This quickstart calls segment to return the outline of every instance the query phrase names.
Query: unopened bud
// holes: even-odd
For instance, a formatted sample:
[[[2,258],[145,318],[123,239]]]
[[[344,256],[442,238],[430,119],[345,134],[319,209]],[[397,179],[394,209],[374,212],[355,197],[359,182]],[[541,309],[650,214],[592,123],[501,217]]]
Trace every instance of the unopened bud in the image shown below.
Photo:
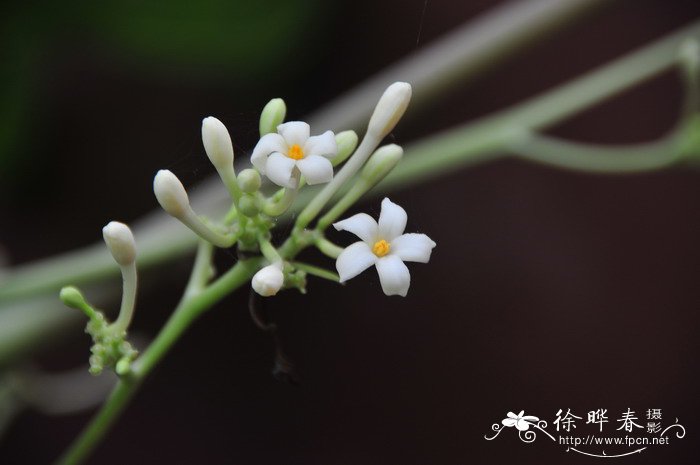
[[[261,177],[258,171],[254,169],[245,169],[238,174],[237,181],[240,188],[244,193],[253,193],[257,191],[261,186]]]
[[[355,131],[349,130],[336,134],[335,137],[337,148],[337,153],[331,160],[333,166],[337,166],[346,160],[355,150],[358,144],[358,137]]]
[[[121,266],[131,265],[135,261],[136,255],[136,249],[134,237],[129,227],[123,223],[112,221],[104,227],[102,231],[104,240],[112,255],[116,262]]]
[[[164,210],[169,214],[177,218],[183,218],[189,209],[189,199],[186,190],[178,178],[170,170],[160,170],[156,175],[154,179],[154,192],[159,203]]]
[[[385,177],[398,163],[401,159],[403,155],[403,150],[401,146],[394,144],[390,144],[381,147],[374,152],[366,163],[361,172],[361,177],[371,184],[375,184]]]
[[[240,198],[238,207],[239,211],[244,215],[250,217],[255,217],[260,211],[260,203],[258,199],[253,195],[249,194],[245,194]]]
[[[372,115],[368,127],[367,134],[380,140],[393,130],[399,120],[403,115],[411,99],[412,91],[410,84],[403,82],[397,82],[390,85],[385,91],[378,102]]]
[[[251,283],[253,289],[262,296],[266,297],[275,295],[281,288],[284,282],[284,276],[282,271],[282,267],[280,263],[276,263],[267,266],[259,270],[253,277]]]
[[[80,291],[76,288],[72,286],[66,286],[61,289],[59,297],[61,301],[67,306],[71,308],[78,309],[84,309],[82,308],[88,304]]]
[[[231,138],[226,128],[222,122],[214,117],[211,116],[203,119],[202,124],[202,140],[207,155],[211,162],[218,171],[229,169],[233,166],[234,154]]]
[[[266,104],[261,113],[259,125],[259,129],[261,137],[269,133],[277,132],[277,126],[281,124],[284,120],[286,115],[286,105],[283,99],[279,98],[276,98],[271,100]]]

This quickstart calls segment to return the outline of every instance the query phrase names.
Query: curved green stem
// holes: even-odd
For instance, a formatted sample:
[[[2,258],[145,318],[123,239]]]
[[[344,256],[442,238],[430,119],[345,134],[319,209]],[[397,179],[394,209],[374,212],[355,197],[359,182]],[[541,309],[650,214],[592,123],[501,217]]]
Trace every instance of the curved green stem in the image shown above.
[[[338,246],[330,241],[320,236],[315,242],[316,247],[325,255],[336,260],[342,252],[343,248]]]
[[[117,334],[127,330],[133,316],[136,298],[137,286],[137,274],[135,261],[129,265],[120,267],[123,279],[122,292],[122,297],[120,309],[117,320],[112,325]]]
[[[526,136],[523,141],[514,143],[505,149],[509,152],[515,154],[526,160],[560,168],[588,172],[614,174],[634,173],[657,170],[671,166],[679,162],[683,155],[677,137],[673,134],[658,141],[648,143],[620,146],[613,146],[577,143],[541,135],[534,135]]]

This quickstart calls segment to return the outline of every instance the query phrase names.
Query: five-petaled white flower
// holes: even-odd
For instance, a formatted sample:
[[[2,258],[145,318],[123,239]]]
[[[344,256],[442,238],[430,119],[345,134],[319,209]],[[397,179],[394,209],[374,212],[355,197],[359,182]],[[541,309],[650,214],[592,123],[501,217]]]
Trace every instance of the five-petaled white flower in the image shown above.
[[[299,171],[310,185],[329,182],[333,177],[333,166],[329,159],[337,154],[337,146],[333,132],[329,131],[317,136],[310,137],[310,127],[306,122],[293,121],[281,124],[277,127],[278,133],[270,133],[263,136],[254,149],[251,157],[251,161],[261,174],[265,174],[274,183],[282,187],[296,188],[298,184],[298,175],[295,170]]]
[[[507,412],[507,418],[502,420],[502,424],[507,427],[511,427],[515,426],[519,431],[527,431],[531,423],[539,421],[539,418],[535,416],[523,415],[525,410],[521,410],[517,415],[512,412]]]
[[[426,234],[403,234],[407,221],[407,214],[403,208],[385,198],[382,202],[382,206],[378,224],[369,214],[361,213],[333,224],[337,230],[347,230],[363,240],[346,247],[335,262],[340,278],[340,282],[344,282],[354,277],[372,265],[376,266],[384,294],[406,296],[410,285],[410,273],[403,261],[427,263],[436,244]]]

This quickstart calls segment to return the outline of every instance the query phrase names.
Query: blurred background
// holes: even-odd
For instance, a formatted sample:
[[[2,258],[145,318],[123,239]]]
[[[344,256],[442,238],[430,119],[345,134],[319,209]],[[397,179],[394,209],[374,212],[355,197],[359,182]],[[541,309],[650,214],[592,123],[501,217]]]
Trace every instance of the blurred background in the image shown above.
[[[290,291],[268,302],[288,356],[295,362],[301,384],[294,386],[273,378],[274,341],[250,322],[245,291],[231,296],[196,323],[155,371],[89,463],[111,464],[172,463],[343,464],[589,463],[597,459],[569,454],[542,439],[528,446],[507,431],[492,443],[483,439],[508,411],[537,415],[551,423],[560,408],[583,416],[590,410],[607,407],[612,424],[629,407],[641,414],[650,408],[663,408],[665,425],[677,418],[688,430],[687,436],[620,462],[698,464],[697,438],[700,382],[697,373],[700,286],[700,172],[687,169],[620,177],[577,174],[507,159],[461,171],[389,195],[409,212],[409,231],[427,232],[438,244],[430,264],[410,266],[413,285],[406,299],[384,297],[375,273],[370,270],[343,287],[312,279],[306,297]],[[342,92],[503,1],[393,0],[371,1],[272,0],[264,2],[175,0],[164,3],[127,1],[5,2],[0,22],[0,241],[13,265],[94,243],[108,220],[132,221],[158,206],[151,192],[153,174],[168,167],[189,186],[214,174],[200,143],[200,119],[212,114],[227,124],[239,157],[256,143],[259,111],[271,97],[284,97],[290,119],[299,119]],[[429,105],[400,124],[390,138],[401,145],[523,100],[700,18],[700,4],[693,0],[624,0],[610,3]],[[678,118],[683,92],[676,72],[672,71],[557,126],[550,133],[575,140],[606,143],[644,142],[662,136]],[[0,464],[43,464],[55,459],[89,420],[89,414],[48,417],[30,411],[18,418],[0,440]],[[150,337],[162,326],[185,284],[191,258],[144,275],[133,329]],[[68,369],[86,362],[90,339],[81,330],[35,361],[46,370]],[[377,216],[380,202],[373,200],[355,208]],[[235,261],[231,254],[221,253],[216,262],[224,269]],[[330,238],[347,245],[351,237],[333,234]],[[310,253],[309,261],[327,263]]]

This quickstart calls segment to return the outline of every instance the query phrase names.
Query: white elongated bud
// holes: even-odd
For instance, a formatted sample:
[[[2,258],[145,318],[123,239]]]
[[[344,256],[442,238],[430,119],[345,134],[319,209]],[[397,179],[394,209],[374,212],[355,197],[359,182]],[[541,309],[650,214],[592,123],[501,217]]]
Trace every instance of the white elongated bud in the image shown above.
[[[234,154],[231,138],[226,128],[222,122],[214,117],[210,116],[202,120],[202,140],[207,155],[211,162],[218,171],[229,169],[233,166]]]
[[[284,277],[281,263],[275,263],[262,268],[253,276],[251,284],[253,289],[259,294],[264,297],[273,296],[280,290],[284,282]]]
[[[126,266],[130,265],[135,261],[136,253],[135,241],[132,232],[128,226],[120,222],[112,221],[103,228],[103,237],[106,244],[116,262],[121,266]]]
[[[259,123],[259,131],[261,137],[269,133],[277,132],[277,127],[284,121],[286,114],[286,105],[283,99],[279,98],[276,98],[269,101],[262,110]]]
[[[162,208],[170,215],[177,218],[183,218],[190,210],[188,195],[184,187],[178,178],[170,170],[161,170],[155,175],[153,186],[155,195]]]
[[[373,185],[382,180],[399,162],[403,155],[403,149],[398,145],[394,144],[390,144],[381,147],[374,152],[366,163],[361,172],[361,177]]]
[[[388,87],[383,94],[378,102],[372,115],[368,127],[367,134],[380,140],[393,130],[399,120],[403,115],[410,101],[412,93],[412,89],[410,84],[403,82],[395,82]]]

